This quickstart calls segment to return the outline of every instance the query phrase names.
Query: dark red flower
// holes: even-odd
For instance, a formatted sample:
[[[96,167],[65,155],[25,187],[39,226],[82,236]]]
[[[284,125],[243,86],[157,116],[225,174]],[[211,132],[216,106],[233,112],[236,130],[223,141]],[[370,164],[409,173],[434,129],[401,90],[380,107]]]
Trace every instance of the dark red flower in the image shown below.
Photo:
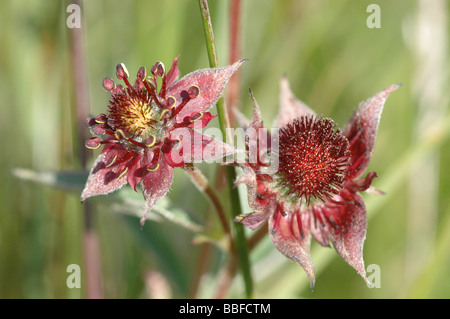
[[[303,267],[313,288],[315,280],[313,264],[310,257],[311,234],[322,246],[330,246],[330,241],[338,253],[346,261],[370,284],[366,277],[363,258],[363,245],[366,235],[366,211],[363,199],[359,193],[368,190],[377,173],[372,172],[361,178],[368,165],[373,151],[381,113],[388,95],[400,86],[392,85],[361,104],[342,130],[336,129],[333,120],[317,116],[309,107],[295,98],[290,89],[286,78],[281,82],[280,109],[274,127],[280,127],[278,137],[272,136],[267,142],[261,129],[262,125],[259,107],[254,99],[254,111],[252,120],[248,125],[248,141],[254,140],[258,146],[256,160],[246,162],[243,166],[244,172],[235,183],[245,183],[248,187],[249,205],[255,212],[240,216],[235,220],[254,230],[268,219],[269,232],[274,245],[283,255],[295,261]],[[268,172],[268,156],[263,149],[269,149],[278,160],[278,168],[276,172]]]
[[[86,121],[93,134],[98,135],[86,140],[86,147],[96,149],[103,145],[103,149],[93,166],[81,196],[82,200],[95,195],[110,193],[128,183],[135,190],[139,183],[146,200],[146,213],[161,198],[167,193],[172,182],[174,167],[184,166],[188,162],[217,159],[235,152],[234,148],[193,129],[205,127],[214,116],[207,111],[216,103],[229,79],[244,61],[239,61],[227,67],[198,70],[187,75],[181,79],[177,80],[179,72],[176,58],[167,74],[162,62],[157,62],[151,69],[151,73],[148,77],[144,67],[140,68],[134,83],[130,83],[128,72],[123,64],[117,65],[116,76],[125,82],[125,86],[115,84],[113,80],[108,78],[103,81],[103,86],[111,95],[107,114],[101,114]],[[146,220],[143,216],[141,224]]]

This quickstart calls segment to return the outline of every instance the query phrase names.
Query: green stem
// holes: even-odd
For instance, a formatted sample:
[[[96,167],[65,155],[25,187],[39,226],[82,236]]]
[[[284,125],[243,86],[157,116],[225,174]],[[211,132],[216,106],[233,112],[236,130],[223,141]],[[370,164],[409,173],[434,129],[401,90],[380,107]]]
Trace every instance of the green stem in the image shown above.
[[[247,298],[253,298],[253,283],[249,258],[249,252],[247,240],[245,236],[244,229],[242,225],[238,223],[232,223],[232,230],[236,248],[237,256],[239,258],[240,266],[245,286],[246,294]],[[217,67],[219,66],[213,31],[210,16],[207,0],[198,0],[200,8],[203,24],[210,67]],[[233,218],[241,214],[241,210],[240,199],[238,191],[234,186],[234,182],[236,178],[236,172],[234,167],[230,166],[226,166],[226,170],[227,180],[230,196],[232,215]],[[227,127],[229,127],[228,113],[222,97],[217,103],[218,118],[224,142],[227,142]],[[236,258],[234,255],[232,258]]]

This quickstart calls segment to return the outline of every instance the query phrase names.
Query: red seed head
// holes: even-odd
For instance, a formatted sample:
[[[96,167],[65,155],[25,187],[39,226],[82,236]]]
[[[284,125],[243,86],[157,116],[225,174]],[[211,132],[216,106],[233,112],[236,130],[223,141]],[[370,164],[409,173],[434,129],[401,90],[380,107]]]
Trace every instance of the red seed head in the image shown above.
[[[335,131],[334,123],[331,119],[312,116],[302,116],[280,130],[279,159],[279,184],[282,195],[288,196],[292,194],[299,198],[304,198],[308,206],[312,198],[323,200],[331,198],[333,194],[338,193],[348,173],[349,161],[349,143],[340,130]]]

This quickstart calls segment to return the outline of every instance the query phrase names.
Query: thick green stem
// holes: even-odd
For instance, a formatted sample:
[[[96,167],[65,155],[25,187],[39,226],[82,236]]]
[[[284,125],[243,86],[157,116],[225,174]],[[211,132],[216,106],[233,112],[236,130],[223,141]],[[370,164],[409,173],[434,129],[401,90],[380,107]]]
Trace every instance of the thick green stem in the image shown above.
[[[234,253],[231,258],[239,257],[240,267],[245,285],[247,298],[253,298],[253,283],[249,258],[249,253],[247,240],[245,236],[244,229],[242,225],[238,223],[232,223],[232,231],[235,243],[237,256]],[[210,16],[207,0],[199,0],[199,3],[204,30],[210,67],[217,67],[219,66],[213,31]],[[234,182],[236,178],[236,172],[234,167],[230,166],[226,166],[226,173],[231,205],[232,215],[231,217],[233,218],[241,214],[241,210],[240,199],[238,191],[234,186]],[[226,143],[227,140],[227,127],[229,127],[228,113],[222,97],[217,103],[218,118],[223,138]]]

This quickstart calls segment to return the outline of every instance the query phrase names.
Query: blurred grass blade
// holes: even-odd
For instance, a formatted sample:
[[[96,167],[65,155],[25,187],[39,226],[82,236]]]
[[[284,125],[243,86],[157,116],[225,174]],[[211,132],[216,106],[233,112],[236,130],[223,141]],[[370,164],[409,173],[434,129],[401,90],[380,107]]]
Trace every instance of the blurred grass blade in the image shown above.
[[[182,209],[174,207],[167,208],[168,205],[164,201],[162,206],[159,202],[154,206],[149,214],[147,214],[147,219],[160,222],[164,220],[195,233],[201,233],[204,231],[203,227],[192,221],[187,213]],[[140,219],[144,214],[145,210],[143,201],[125,197],[121,199],[119,198],[123,196],[112,196],[117,199],[110,206],[112,212],[134,216]],[[107,201],[111,204],[111,198]]]
[[[189,291],[189,273],[186,269],[184,263],[180,262],[180,257],[177,252],[175,245],[171,242],[172,238],[167,238],[167,235],[158,226],[153,223],[148,223],[141,229],[139,225],[133,217],[125,217],[125,220],[130,229],[132,234],[137,238],[136,242],[139,243],[146,252],[153,252],[156,256],[161,270],[171,282],[183,295],[187,295]]]
[[[249,256],[248,245],[243,226],[239,223],[232,223],[233,230],[237,253],[243,278],[247,298],[253,298],[253,281]],[[203,26],[210,67],[219,67],[218,59],[209,9],[207,0],[198,0]],[[234,187],[234,182],[236,179],[236,172],[234,167],[230,166],[225,167],[230,199],[232,216],[233,218],[241,214],[241,208],[240,197],[237,188]],[[224,142],[227,142],[227,129],[229,126],[228,112],[222,97],[216,103],[220,128],[223,136]]]
[[[60,171],[54,172],[52,171],[38,172],[28,169],[20,168],[16,168],[12,170],[12,174],[16,177],[21,179],[35,182],[69,191],[74,192],[81,192],[87,180],[88,172],[84,170],[72,171]]]
[[[76,171],[60,171],[54,172],[50,171],[42,172],[38,172],[28,169],[16,168],[11,171],[13,175],[21,179],[38,183],[76,193],[81,193],[87,179],[88,172],[84,170]],[[144,202],[141,194],[133,191],[131,188],[125,188],[106,197],[101,196],[95,199],[108,205],[112,212],[135,216],[139,218],[144,214]],[[149,214],[148,219],[158,221],[166,220],[173,224],[181,227],[196,233],[203,233],[203,227],[193,222],[188,214],[184,210],[172,206],[167,198],[166,198],[152,208],[152,212],[157,214]]]

